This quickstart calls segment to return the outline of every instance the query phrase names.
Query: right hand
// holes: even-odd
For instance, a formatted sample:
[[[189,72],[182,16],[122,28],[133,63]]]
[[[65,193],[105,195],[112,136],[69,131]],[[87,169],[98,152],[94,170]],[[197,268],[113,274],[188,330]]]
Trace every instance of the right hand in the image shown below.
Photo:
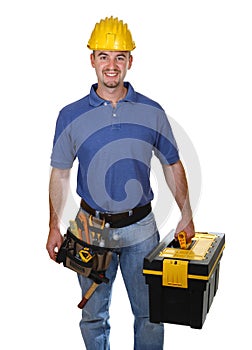
[[[190,243],[192,239],[195,235],[195,233],[194,224],[192,219],[188,222],[185,220],[181,219],[177,226],[175,233],[175,237],[176,241],[178,238],[178,234],[182,231],[184,231],[186,234],[186,239],[187,243]]]
[[[59,229],[50,229],[46,246],[46,248],[51,259],[55,261],[56,261],[57,253],[63,241],[63,237],[61,234]]]

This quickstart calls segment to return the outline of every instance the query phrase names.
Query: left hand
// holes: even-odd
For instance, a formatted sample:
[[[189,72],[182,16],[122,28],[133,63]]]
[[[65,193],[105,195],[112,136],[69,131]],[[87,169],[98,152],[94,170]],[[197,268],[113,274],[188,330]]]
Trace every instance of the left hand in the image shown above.
[[[52,260],[56,261],[57,255],[57,253],[60,248],[63,241],[63,237],[60,232],[60,230],[56,228],[52,228],[49,233],[47,242],[46,247],[47,250],[49,255]]]
[[[187,239],[187,243],[190,243],[192,238],[195,236],[195,232],[193,220],[192,219],[189,221],[182,218],[179,222],[176,229],[175,234],[174,236],[177,241],[178,237],[178,233],[181,233],[179,232],[184,231],[186,234]]]

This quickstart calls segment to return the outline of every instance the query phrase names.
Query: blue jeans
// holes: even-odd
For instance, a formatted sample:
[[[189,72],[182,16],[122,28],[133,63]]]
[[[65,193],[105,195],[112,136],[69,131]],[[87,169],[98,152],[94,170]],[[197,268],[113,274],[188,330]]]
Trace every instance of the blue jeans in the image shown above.
[[[144,257],[158,244],[159,239],[159,235],[156,228],[154,216],[151,212],[149,215],[138,223],[120,229],[116,229],[118,235],[127,236],[129,241],[131,232],[135,231],[136,225],[141,226],[140,231],[144,228],[148,238],[139,243],[115,249],[110,265],[105,275],[110,279],[108,284],[102,283],[96,290],[82,311],[82,319],[80,322],[80,327],[85,345],[87,350],[110,350],[109,339],[110,330],[109,315],[109,309],[111,298],[112,286],[116,276],[118,266],[120,266],[121,272],[128,295],[135,320],[134,325],[134,350],[163,350],[164,328],[162,324],[149,323],[149,312],[148,287],[145,283],[145,279],[142,273]],[[78,275],[80,285],[82,289],[83,296],[93,282],[89,279]],[[155,228],[151,236],[149,231]],[[120,348],[120,344],[118,344],[118,349]]]

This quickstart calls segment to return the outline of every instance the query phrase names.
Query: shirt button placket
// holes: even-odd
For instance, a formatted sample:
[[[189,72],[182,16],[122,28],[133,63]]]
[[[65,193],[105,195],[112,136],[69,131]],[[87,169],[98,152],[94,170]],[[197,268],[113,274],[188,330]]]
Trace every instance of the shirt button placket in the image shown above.
[[[118,114],[114,109],[112,112],[112,129],[120,129],[121,126],[119,121]]]

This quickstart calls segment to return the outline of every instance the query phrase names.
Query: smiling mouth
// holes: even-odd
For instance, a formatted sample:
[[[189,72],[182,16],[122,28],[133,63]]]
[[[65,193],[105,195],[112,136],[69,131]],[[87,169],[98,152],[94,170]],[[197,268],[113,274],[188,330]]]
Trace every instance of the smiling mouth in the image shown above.
[[[112,71],[114,72],[106,71],[105,70],[104,74],[109,77],[115,77],[120,73],[117,71]]]

